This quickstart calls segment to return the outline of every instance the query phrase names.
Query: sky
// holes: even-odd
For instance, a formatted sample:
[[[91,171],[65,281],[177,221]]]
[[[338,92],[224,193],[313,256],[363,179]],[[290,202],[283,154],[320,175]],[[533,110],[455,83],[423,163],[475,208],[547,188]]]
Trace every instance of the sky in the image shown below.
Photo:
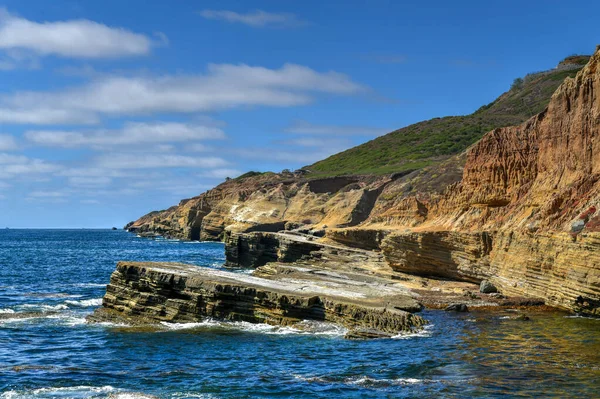
[[[294,170],[398,128],[433,117],[468,114],[507,91],[515,77],[552,68],[567,55],[592,53],[600,40],[600,1],[529,1],[525,2],[349,0],[341,1],[200,1],[116,0],[90,1],[58,0],[6,0],[0,4],[0,226],[15,228],[119,227],[152,210],[164,209],[244,172]]]

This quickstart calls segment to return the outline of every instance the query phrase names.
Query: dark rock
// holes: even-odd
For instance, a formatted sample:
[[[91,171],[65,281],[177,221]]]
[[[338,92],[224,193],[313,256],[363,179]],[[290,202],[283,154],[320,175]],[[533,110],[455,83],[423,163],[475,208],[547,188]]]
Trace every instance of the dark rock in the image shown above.
[[[389,338],[393,335],[377,330],[371,329],[353,329],[346,334],[343,338],[350,339],[370,339],[385,338]]]
[[[530,317],[526,315],[522,314],[517,316],[516,315],[515,320],[525,321],[529,321],[530,319]]]
[[[488,280],[482,280],[480,284],[480,292],[483,293],[489,294],[492,293],[497,293],[498,291],[496,287]]]
[[[465,312],[468,312],[469,310],[467,305],[465,304],[451,304],[444,309],[446,311]]]

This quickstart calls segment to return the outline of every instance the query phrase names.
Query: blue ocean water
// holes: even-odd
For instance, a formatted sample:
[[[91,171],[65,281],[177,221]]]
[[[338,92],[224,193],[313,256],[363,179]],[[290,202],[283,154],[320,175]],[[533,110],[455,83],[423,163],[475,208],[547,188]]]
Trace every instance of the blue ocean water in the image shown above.
[[[532,320],[527,322],[510,319],[516,312],[451,314],[439,311],[425,311],[423,315],[432,322],[425,332],[396,339],[353,341],[342,339],[342,329],[323,324],[309,334],[291,329],[243,323],[221,323],[214,321],[183,325],[166,325],[155,331],[132,330],[123,326],[86,324],[85,319],[98,305],[117,260],[151,260],[187,262],[203,267],[220,268],[224,260],[223,245],[216,243],[188,243],[142,239],[122,231],[100,230],[1,230],[0,235],[0,382],[0,398],[233,398],[503,398],[520,397],[592,398],[600,396],[600,320],[571,317],[564,313],[529,313]]]

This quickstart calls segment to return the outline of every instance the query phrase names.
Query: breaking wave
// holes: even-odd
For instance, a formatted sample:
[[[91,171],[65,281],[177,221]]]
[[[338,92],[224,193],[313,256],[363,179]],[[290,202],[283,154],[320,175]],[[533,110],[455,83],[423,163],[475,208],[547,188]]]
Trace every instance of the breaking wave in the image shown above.
[[[313,335],[330,336],[334,337],[339,336],[343,336],[349,331],[345,328],[331,323],[310,321],[307,320],[296,324],[293,326],[277,326],[261,323],[219,321],[211,319],[207,319],[201,322],[181,323],[175,323],[163,322],[160,324],[170,330],[216,329],[231,330],[236,330],[257,333],[277,335]]]

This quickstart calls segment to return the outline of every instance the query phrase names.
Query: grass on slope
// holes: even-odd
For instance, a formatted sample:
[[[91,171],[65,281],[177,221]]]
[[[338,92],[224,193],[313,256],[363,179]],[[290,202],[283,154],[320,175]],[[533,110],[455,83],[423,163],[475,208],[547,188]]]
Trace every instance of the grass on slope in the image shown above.
[[[516,79],[510,90],[491,103],[482,107],[472,114],[464,116],[455,116],[433,119],[417,123],[395,131],[306,167],[316,177],[320,177],[350,174],[384,174],[419,169],[442,161],[450,156],[461,152],[481,138],[485,133],[496,128],[519,124],[543,110],[548,104],[553,93],[566,77],[573,77],[583,66],[582,59],[589,60],[588,56],[567,57],[560,65],[567,68],[531,74],[522,79]],[[577,61],[565,64],[571,57]]]

